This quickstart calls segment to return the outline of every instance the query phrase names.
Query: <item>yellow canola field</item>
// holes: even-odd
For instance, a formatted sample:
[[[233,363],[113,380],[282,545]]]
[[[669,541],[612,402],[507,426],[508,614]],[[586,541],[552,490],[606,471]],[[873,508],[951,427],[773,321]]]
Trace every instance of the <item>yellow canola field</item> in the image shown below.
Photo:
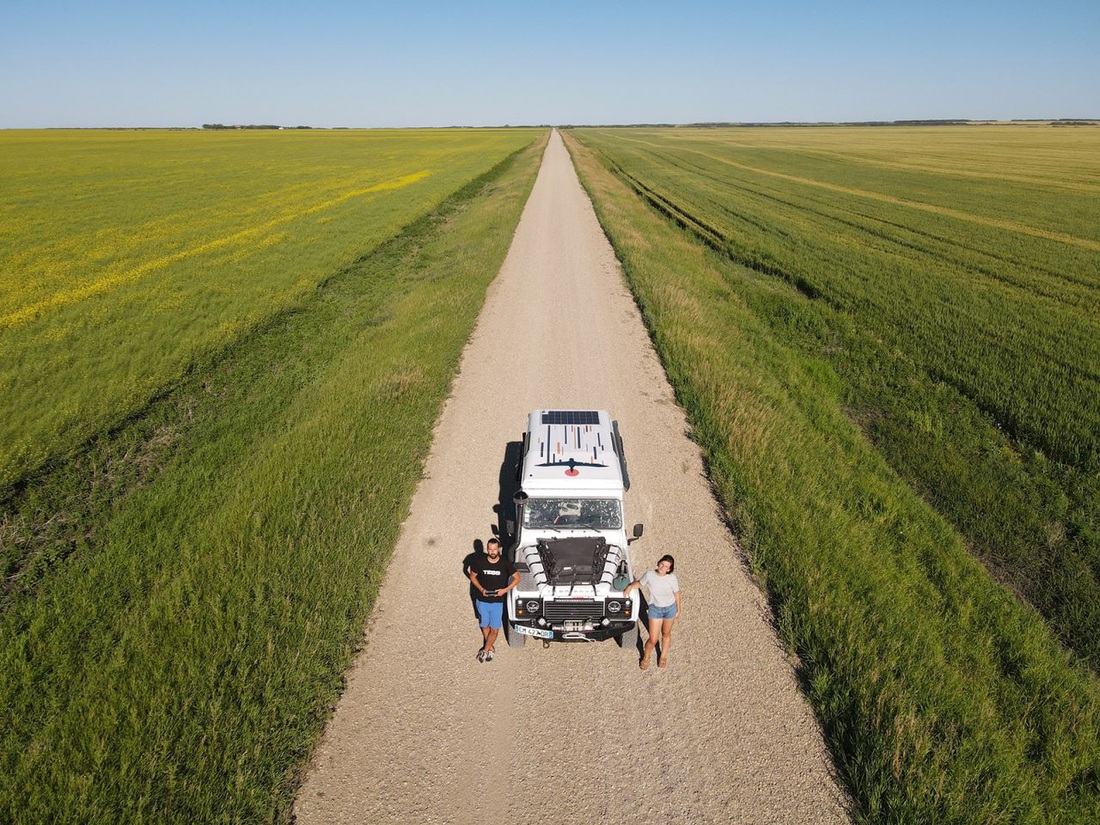
[[[399,189],[416,182],[429,175],[425,170],[396,180],[348,192],[300,211],[276,217],[262,224],[244,229],[225,237],[216,238],[198,246],[146,261],[126,272],[106,275],[100,279],[68,290],[61,290],[40,302],[24,306],[8,315],[0,317],[0,327],[14,326],[42,316],[51,309],[77,302],[125,283],[135,281],[153,271],[202,253],[225,248],[260,249],[285,240],[285,235],[270,234],[274,228],[303,216],[317,213],[356,197],[389,189]],[[33,280],[29,280],[28,285],[36,284]]]
[[[222,347],[263,319],[299,301],[325,279],[358,258],[535,138],[537,132],[525,130],[248,131],[0,131],[0,388],[7,410],[0,423],[0,492],[32,470],[135,411],[205,352]]]

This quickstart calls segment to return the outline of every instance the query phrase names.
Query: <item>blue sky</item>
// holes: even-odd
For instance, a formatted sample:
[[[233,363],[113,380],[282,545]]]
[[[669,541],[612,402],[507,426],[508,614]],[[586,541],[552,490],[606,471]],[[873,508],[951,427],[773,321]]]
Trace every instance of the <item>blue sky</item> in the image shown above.
[[[608,0],[581,2],[385,2],[193,0],[189,3],[6,0],[0,19],[0,128],[146,126],[197,126],[208,122],[364,127],[731,121],[848,121],[948,118],[1100,118],[1100,0],[865,2],[615,2]]]

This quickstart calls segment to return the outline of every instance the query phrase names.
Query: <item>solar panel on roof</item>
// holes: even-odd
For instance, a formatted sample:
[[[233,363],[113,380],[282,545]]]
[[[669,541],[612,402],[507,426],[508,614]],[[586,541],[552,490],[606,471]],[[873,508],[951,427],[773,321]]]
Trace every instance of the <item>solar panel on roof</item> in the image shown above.
[[[598,411],[561,410],[555,411],[544,411],[542,415],[542,424],[575,425],[597,425],[599,421]]]

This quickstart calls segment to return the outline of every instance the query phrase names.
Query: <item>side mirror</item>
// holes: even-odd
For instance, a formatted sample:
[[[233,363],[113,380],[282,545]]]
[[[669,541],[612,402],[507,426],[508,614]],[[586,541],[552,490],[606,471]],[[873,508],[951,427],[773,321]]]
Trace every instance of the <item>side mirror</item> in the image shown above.
[[[628,544],[632,542],[641,538],[643,534],[644,530],[644,526],[640,523],[633,525],[633,537],[628,540]]]
[[[518,490],[513,497],[513,502],[518,506],[525,504],[529,497],[527,493],[522,490]]]

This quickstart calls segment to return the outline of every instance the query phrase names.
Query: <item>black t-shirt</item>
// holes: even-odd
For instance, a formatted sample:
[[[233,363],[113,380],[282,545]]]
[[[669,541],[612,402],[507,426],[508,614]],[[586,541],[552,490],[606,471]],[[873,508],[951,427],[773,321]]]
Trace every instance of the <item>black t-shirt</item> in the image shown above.
[[[508,586],[515,571],[512,563],[506,560],[503,555],[495,562],[490,561],[487,555],[481,554],[470,566],[471,572],[475,573],[480,584],[486,591],[501,590]],[[504,602],[505,595],[499,595],[495,597],[485,596],[479,591],[475,591],[477,599],[486,602]]]

